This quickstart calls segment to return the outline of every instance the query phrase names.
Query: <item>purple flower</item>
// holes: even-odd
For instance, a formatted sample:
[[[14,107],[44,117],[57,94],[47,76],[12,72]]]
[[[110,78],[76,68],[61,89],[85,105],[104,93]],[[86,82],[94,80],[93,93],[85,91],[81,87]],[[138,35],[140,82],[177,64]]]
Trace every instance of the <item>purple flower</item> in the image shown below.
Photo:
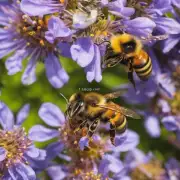
[[[160,123],[158,117],[152,114],[148,116],[145,116],[145,121],[144,123],[146,130],[151,137],[155,138],[160,137],[161,132]]]
[[[42,120],[48,125],[52,127],[53,128],[48,128],[43,125],[36,125],[32,127],[29,131],[29,138],[32,140],[40,142],[44,142],[54,138],[60,137],[60,128],[64,128],[63,127],[65,124],[65,119],[64,115],[59,108],[55,105],[51,103],[45,103],[41,105],[41,106],[38,113]],[[56,142],[49,144],[47,148],[46,147],[47,153],[47,159],[52,159],[56,157],[58,155],[60,155],[64,148],[64,144],[61,140],[61,139]],[[59,130],[57,129],[58,127],[59,129]]]
[[[136,18],[135,18],[131,20],[123,20],[122,23],[122,27],[121,29],[128,32],[128,33],[141,37],[147,37],[151,35],[153,30],[156,26],[156,25],[151,19],[144,17],[138,17]]]
[[[165,13],[171,10],[172,9],[171,4],[171,0],[160,0],[156,1],[158,0],[153,0],[151,4],[150,5],[146,10],[147,13],[153,16],[161,16]]]
[[[175,6],[179,8],[180,8],[180,5],[179,0],[171,0],[171,3]]]
[[[50,0],[46,1],[38,0],[22,0],[20,6],[21,4],[21,10],[26,14],[30,16],[42,16],[47,14],[51,14],[53,13],[62,11],[63,7],[63,5],[60,0]]]
[[[69,28],[67,28],[63,21],[58,18],[59,17],[52,16],[50,20],[48,22],[48,30],[49,31],[45,32],[45,37],[48,41],[49,42],[53,44],[55,39],[60,38],[62,39],[60,40],[65,40],[65,38],[69,38],[71,36],[72,32]]]
[[[173,179],[171,180],[175,179],[179,179],[180,177],[180,163],[174,158],[170,158],[165,165],[168,177],[168,179]]]
[[[0,56],[1,58],[7,55],[12,52],[14,52],[6,61],[5,65],[8,70],[8,74],[12,75],[22,70],[22,62],[25,58],[29,58],[27,66],[22,76],[22,83],[26,85],[33,84],[36,80],[36,66],[39,60],[43,61],[45,65],[46,69],[46,74],[49,81],[53,87],[57,88],[61,88],[64,84],[68,82],[69,78],[67,74],[60,64],[58,57],[60,50],[63,55],[62,50],[57,47],[56,48],[56,44],[52,44],[54,40],[59,41],[63,37],[67,38],[68,35],[70,35],[70,30],[64,26],[63,22],[54,17],[50,17],[48,23],[48,27],[45,21],[40,17],[29,17],[28,15],[24,15],[20,10],[18,5],[6,6],[8,7],[1,8],[1,21],[0,23],[2,27],[0,30],[0,42],[3,42],[3,46],[1,46],[0,51]],[[10,21],[6,19],[12,19]],[[44,36],[46,32],[46,37]]]
[[[36,180],[36,176],[33,165],[41,161],[45,160],[46,154],[47,153],[43,150],[38,149],[34,146],[32,141],[30,140],[26,134],[25,130],[21,127],[21,125],[25,120],[29,113],[29,104],[27,104],[21,108],[16,117],[16,122],[14,116],[10,109],[2,102],[0,102],[0,123],[3,129],[1,130],[0,131],[0,156],[1,166],[0,164],[1,178],[4,180],[10,178],[8,179]],[[40,167],[35,167],[40,169],[42,168]]]
[[[165,127],[168,131],[179,131],[180,134],[180,117],[176,116],[165,116],[162,120],[162,122]]]
[[[100,50],[98,46],[94,44],[92,40],[89,38],[79,38],[71,47],[71,51],[72,59],[78,63],[81,67],[85,68],[86,76],[88,81],[91,82],[94,80],[98,81],[99,83],[102,79],[101,64],[101,59]]]
[[[138,149],[133,149],[132,151],[128,152],[125,158],[125,164],[127,164],[127,165],[130,170],[135,169],[138,165],[142,164],[147,163],[153,158],[153,154],[150,152],[146,155],[142,150]]]
[[[111,13],[122,18],[128,18],[135,13],[135,9],[134,8],[126,7],[125,7],[127,3],[127,1],[125,0],[115,0],[117,1],[110,2],[105,4],[104,2],[104,6],[108,7],[109,13]]]

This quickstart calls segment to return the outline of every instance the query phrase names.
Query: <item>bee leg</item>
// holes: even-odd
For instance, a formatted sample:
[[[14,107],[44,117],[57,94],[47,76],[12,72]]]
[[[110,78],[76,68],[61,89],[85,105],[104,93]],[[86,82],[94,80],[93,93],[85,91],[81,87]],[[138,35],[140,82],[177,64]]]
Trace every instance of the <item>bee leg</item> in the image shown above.
[[[115,138],[116,130],[116,126],[111,123],[110,126],[110,131],[109,129],[111,143],[115,146]]]
[[[93,122],[89,127],[88,133],[88,137],[92,137],[92,136],[94,133],[99,123],[99,119],[94,120]]]
[[[129,81],[133,84],[135,91],[136,89],[136,87],[133,75],[133,70],[132,63],[129,63],[128,67],[129,65],[128,76]]]
[[[86,126],[87,120],[84,120],[79,126],[79,127],[74,130],[74,134],[75,133],[80,130],[84,127]]]

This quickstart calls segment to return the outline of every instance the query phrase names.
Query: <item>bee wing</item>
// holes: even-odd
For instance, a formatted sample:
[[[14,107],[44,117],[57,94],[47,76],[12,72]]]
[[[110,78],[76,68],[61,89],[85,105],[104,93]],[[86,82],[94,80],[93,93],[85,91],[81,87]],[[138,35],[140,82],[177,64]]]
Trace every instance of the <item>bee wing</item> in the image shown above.
[[[111,107],[104,105],[96,105],[102,108],[108,109],[113,111],[121,113],[126,116],[131,117],[135,119],[141,119],[141,116],[139,115],[135,112],[134,111],[127,108],[122,107],[116,108]]]
[[[121,54],[118,54],[114,53],[113,49],[110,47],[108,48],[107,48],[106,52],[103,58],[102,59],[102,68],[104,69],[109,67],[113,67],[119,64],[124,58]]]
[[[123,89],[118,91],[110,93],[104,95],[105,99],[110,100],[110,99],[114,99],[119,97],[127,91],[128,90]]]
[[[141,116],[132,110],[127,108],[121,107],[120,108],[121,113],[125,115],[126,116],[131,117],[135,119],[141,119]]]

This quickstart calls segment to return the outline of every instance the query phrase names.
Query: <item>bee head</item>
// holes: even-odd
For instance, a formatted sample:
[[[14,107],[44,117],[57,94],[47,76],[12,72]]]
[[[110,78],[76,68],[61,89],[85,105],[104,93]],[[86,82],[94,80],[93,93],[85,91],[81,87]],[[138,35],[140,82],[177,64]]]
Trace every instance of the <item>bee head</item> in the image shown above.
[[[83,93],[76,93],[74,94],[70,97],[70,98],[68,103],[66,112],[65,113],[68,118],[71,119],[75,116],[84,111],[85,108],[84,97]]]

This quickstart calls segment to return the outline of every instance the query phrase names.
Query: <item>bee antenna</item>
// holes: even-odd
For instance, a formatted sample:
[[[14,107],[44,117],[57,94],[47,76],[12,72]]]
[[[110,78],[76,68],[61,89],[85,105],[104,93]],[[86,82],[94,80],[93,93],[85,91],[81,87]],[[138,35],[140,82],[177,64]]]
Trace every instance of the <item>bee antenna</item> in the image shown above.
[[[59,93],[65,100],[68,105],[68,99],[61,93]]]

